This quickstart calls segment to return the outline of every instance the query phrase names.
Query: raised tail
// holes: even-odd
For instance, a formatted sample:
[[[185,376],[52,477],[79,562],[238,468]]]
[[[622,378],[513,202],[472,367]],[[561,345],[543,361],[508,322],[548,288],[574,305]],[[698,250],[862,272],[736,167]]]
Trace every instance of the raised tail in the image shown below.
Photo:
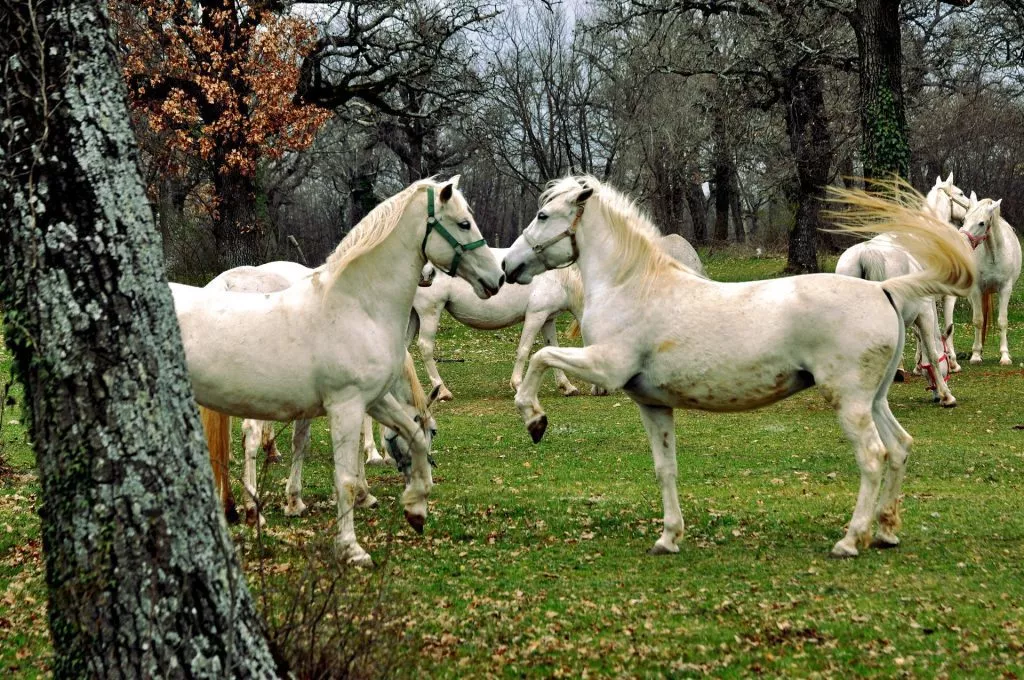
[[[886,280],[882,285],[890,294],[903,300],[940,295],[966,296],[975,281],[976,269],[971,250],[964,237],[933,214],[931,210],[923,209],[924,198],[905,181],[898,179],[873,183],[873,188],[880,193],[869,193],[862,190],[829,187],[828,191],[833,202],[845,206],[847,210],[829,212],[841,232],[864,234],[889,234],[895,243],[909,252],[923,266],[920,271]]]
[[[230,416],[204,407],[198,406],[207,441],[214,478],[215,488],[221,498],[227,520],[232,523],[238,523],[239,517],[231,489],[228,463],[229,465],[231,443],[230,438]]]

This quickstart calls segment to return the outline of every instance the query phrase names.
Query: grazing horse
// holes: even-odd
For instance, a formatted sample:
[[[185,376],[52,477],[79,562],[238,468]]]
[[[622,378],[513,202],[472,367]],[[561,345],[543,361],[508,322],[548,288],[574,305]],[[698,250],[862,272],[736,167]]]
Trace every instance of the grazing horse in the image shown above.
[[[555,319],[566,310],[579,319],[583,305],[583,291],[579,271],[573,266],[536,275],[529,285],[506,286],[496,295],[486,300],[475,297],[467,283],[446,275],[439,275],[431,286],[417,291],[413,306],[421,321],[418,343],[424,365],[434,387],[442,389],[438,399],[444,401],[453,398],[440,375],[434,358],[435,340],[442,313],[445,309],[461,323],[478,330],[497,330],[522,322],[523,326],[510,381],[513,390],[518,389],[537,333],[542,332],[546,346],[558,347]],[[659,245],[676,260],[703,274],[704,269],[694,248],[681,236],[672,234],[659,237]],[[555,370],[555,378],[560,392],[565,396],[575,396],[580,392],[561,371]],[[495,256],[501,258],[506,251],[494,247]],[[593,394],[604,392],[597,385]]]
[[[838,190],[841,200],[860,210],[846,230],[889,233],[923,265],[923,270],[879,283],[833,274],[818,274],[744,283],[722,283],[706,280],[665,255],[653,242],[657,230],[628,197],[588,175],[555,180],[541,196],[539,213],[508,251],[502,265],[509,281],[526,283],[543,270],[577,262],[584,282],[585,302],[582,324],[585,348],[541,348],[533,357],[514,401],[535,443],[542,438],[548,422],[537,395],[544,370],[553,367],[611,388],[622,387],[638,405],[651,447],[663,501],[664,529],[651,552],[675,553],[684,528],[676,486],[674,408],[742,412],[770,404],[818,384],[853,445],[861,474],[860,492],[847,533],[831,550],[835,557],[852,557],[869,538],[873,518],[878,518],[877,542],[888,547],[898,543],[900,488],[912,439],[892,415],[886,397],[903,348],[905,329],[898,310],[906,300],[938,294],[964,294],[973,283],[975,267],[967,244],[926,210],[862,192]]]
[[[934,297],[905,300],[900,310],[905,326],[914,328],[918,341],[918,351],[921,356],[916,364],[926,373],[935,400],[945,407],[956,406],[956,401],[947,384],[949,369],[945,340],[938,326],[938,316]],[[906,249],[898,247],[888,235],[882,235],[862,243],[855,244],[840,256],[834,273],[874,281],[882,281],[920,271],[921,266]],[[897,381],[902,381],[902,359],[897,371]]]
[[[972,310],[972,323],[975,331],[970,364],[982,363],[982,349],[989,325],[992,308],[992,294],[998,295],[998,311],[997,322],[1000,334],[1000,365],[1012,365],[1012,360],[1008,348],[1007,332],[1008,320],[1008,307],[1013,287],[1020,275],[1022,260],[1020,243],[1013,227],[1000,217],[1001,200],[985,199],[978,201],[972,191],[970,203],[961,231],[968,233],[981,233],[979,237],[971,237],[971,244],[974,250],[973,256],[978,275],[968,295]],[[952,342],[949,351],[953,351]]]
[[[353,517],[354,503],[367,492],[359,477],[360,458],[357,444],[365,412],[397,431],[411,443],[412,465],[402,500],[408,522],[422,532],[432,480],[428,455],[426,424],[412,419],[389,390],[401,372],[406,352],[405,339],[412,302],[425,262],[467,278],[482,299],[495,294],[505,279],[481,236],[465,200],[457,188],[457,177],[443,184],[430,180],[418,181],[376,207],[345,237],[321,270],[281,291],[262,295],[216,291],[171,284],[195,398],[201,405],[232,416],[285,421],[328,415],[332,440],[339,529],[335,544],[341,557],[357,564],[373,563],[356,538]]]

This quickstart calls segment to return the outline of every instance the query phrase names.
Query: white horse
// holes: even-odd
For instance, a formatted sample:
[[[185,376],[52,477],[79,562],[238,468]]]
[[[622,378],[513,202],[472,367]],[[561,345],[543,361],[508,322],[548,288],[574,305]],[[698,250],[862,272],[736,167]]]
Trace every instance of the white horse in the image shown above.
[[[242,266],[223,272],[208,283],[205,289],[249,293],[271,293],[283,290],[304,278],[312,276],[316,270],[291,262],[279,261],[257,266]],[[257,506],[256,454],[261,447],[270,462],[278,456],[273,422],[247,418],[242,420],[241,429],[243,435],[245,507],[247,523],[266,523]],[[226,473],[230,452],[230,423],[215,423],[214,417],[231,418],[223,414],[203,413],[203,420],[207,429],[208,443],[215,473],[215,482],[222,495],[229,520],[237,519]],[[285,512],[286,516],[300,516],[305,510],[305,505],[301,500],[301,462],[307,453],[310,439],[310,420],[298,420],[292,434],[293,464],[288,486]],[[410,417],[424,417],[428,422],[428,440],[432,440],[437,428],[429,409],[437,395],[426,399],[414,370],[410,373],[411,357],[407,357],[404,379],[396,381],[392,394],[405,406]],[[374,443],[371,418],[365,415],[363,425],[365,464],[371,465],[397,461],[390,456],[386,459],[378,453]],[[395,443],[400,455],[397,460],[410,461],[407,441],[398,436]],[[357,500],[359,507],[374,507],[377,501],[370,493]],[[382,424],[382,442],[391,434]],[[365,470],[360,467],[360,481],[365,484]],[[424,285],[425,270],[419,285]]]
[[[945,407],[956,406],[956,401],[947,384],[949,369],[945,340],[938,326],[938,315],[934,298],[905,299],[900,310],[905,326],[914,328],[918,341],[918,352],[922,353],[917,364],[927,375],[935,400]],[[880,235],[868,241],[856,244],[841,254],[834,273],[874,281],[881,281],[918,272],[923,268],[908,251],[898,246],[888,235]],[[897,381],[902,381],[902,359],[897,371]]]
[[[411,185],[372,210],[339,245],[322,270],[280,292],[261,295],[224,292],[171,284],[196,401],[204,406],[229,415],[284,421],[328,415],[334,453],[339,529],[336,541],[340,556],[358,564],[373,562],[355,538],[353,504],[367,491],[359,482],[359,434],[365,412],[401,433],[412,445],[412,464],[403,499],[407,521],[422,532],[432,483],[424,423],[417,423],[388,391],[401,372],[406,351],[405,335],[420,272],[427,260],[467,279],[481,298],[495,294],[505,280],[478,230],[465,199],[457,189],[457,177],[443,185],[428,179]]]
[[[939,217],[955,229],[962,223],[969,206],[969,199],[959,187],[954,184],[953,176],[951,172],[945,180],[938,176],[935,183],[926,196],[926,203]],[[953,296],[946,296],[943,301],[943,322],[942,327],[947,349],[947,359],[950,371],[955,373],[961,371],[953,345],[953,336],[955,329],[953,318],[955,305],[957,298]],[[920,362],[920,353],[916,357]]]
[[[558,315],[567,311],[580,319],[583,307],[583,287],[577,267],[569,267],[538,274],[528,285],[506,286],[496,295],[486,300],[477,298],[465,282],[443,274],[438,275],[430,287],[418,290],[413,305],[421,320],[418,343],[424,365],[434,388],[440,387],[439,401],[453,398],[440,375],[434,358],[435,340],[442,313],[445,309],[458,321],[476,330],[497,330],[522,322],[523,326],[510,382],[513,391],[518,389],[537,333],[542,332],[546,346],[558,347],[555,322]],[[696,251],[688,241],[676,234],[659,237],[658,243],[673,258],[703,275],[704,269]],[[559,369],[554,375],[560,392],[565,396],[575,396],[580,392]],[[506,250],[495,248],[491,250],[499,258],[504,256]],[[604,391],[595,385],[594,395]]]
[[[982,235],[971,239],[974,260],[978,274],[968,296],[972,309],[972,323],[975,331],[970,364],[982,363],[982,351],[990,320],[993,294],[998,295],[998,311],[997,322],[1000,334],[1000,365],[1012,365],[1007,339],[1008,307],[1013,287],[1020,275],[1022,260],[1020,243],[1013,227],[1000,217],[1001,199],[997,201],[986,199],[979,201],[972,191],[969,210],[964,218],[964,230]],[[954,352],[950,337],[949,350]]]
[[[903,348],[905,331],[898,307],[908,299],[948,293],[963,294],[974,281],[974,266],[967,244],[930,213],[860,192],[844,192],[845,201],[866,210],[876,221],[872,225],[850,226],[851,230],[891,232],[925,268],[920,272],[877,283],[829,273],[744,283],[720,283],[703,279],[666,256],[651,240],[657,231],[627,197],[592,177],[568,177],[553,183],[541,197],[541,210],[504,257],[503,266],[509,281],[527,283],[541,271],[576,261],[582,273],[586,298],[582,323],[585,348],[543,348],[534,355],[514,401],[535,443],[542,438],[548,421],[536,395],[544,371],[553,366],[610,388],[622,387],[638,405],[648,435],[663,498],[664,530],[651,552],[675,553],[684,528],[676,487],[674,407],[720,411],[743,411],[773,403],[815,384],[820,385],[854,447],[861,474],[861,488],[846,536],[833,546],[833,556],[856,556],[877,516],[879,545],[897,545],[900,487],[912,440],[890,412],[886,396]]]

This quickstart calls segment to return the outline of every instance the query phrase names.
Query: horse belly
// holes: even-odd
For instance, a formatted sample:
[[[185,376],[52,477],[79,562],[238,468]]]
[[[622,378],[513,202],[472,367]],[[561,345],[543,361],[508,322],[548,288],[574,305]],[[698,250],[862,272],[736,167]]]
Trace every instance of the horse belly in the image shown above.
[[[760,376],[752,380],[744,380],[739,376],[730,376],[717,379],[706,377],[659,381],[644,373],[635,374],[623,387],[632,398],[642,404],[722,412],[747,411],[772,404],[816,384],[813,377],[807,370],[780,370],[772,376]]]

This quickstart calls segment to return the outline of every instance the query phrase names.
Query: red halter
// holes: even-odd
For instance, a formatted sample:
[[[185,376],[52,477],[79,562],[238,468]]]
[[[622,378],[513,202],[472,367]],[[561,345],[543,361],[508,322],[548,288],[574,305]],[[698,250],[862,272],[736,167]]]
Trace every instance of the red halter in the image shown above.
[[[922,360],[918,365],[918,369],[926,369],[929,382],[929,384],[926,390],[936,391],[940,373],[934,365],[924,362],[924,353],[922,353]],[[943,351],[942,355],[938,360],[938,365],[945,361],[947,365],[947,372],[943,379],[947,384],[950,376],[949,371],[948,348],[945,338],[942,339]]]

